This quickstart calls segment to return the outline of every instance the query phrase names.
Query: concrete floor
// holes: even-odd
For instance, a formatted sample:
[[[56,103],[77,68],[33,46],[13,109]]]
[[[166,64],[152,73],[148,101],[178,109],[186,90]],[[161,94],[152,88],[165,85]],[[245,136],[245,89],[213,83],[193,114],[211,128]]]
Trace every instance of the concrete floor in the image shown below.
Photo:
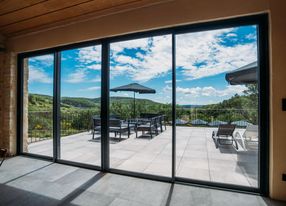
[[[245,151],[240,147],[237,152],[233,146],[222,146],[217,149],[211,137],[212,131],[216,128],[194,127],[177,127],[176,136],[177,147],[176,164],[176,176],[207,181],[235,184],[244,186],[257,187],[258,156],[257,151]],[[113,141],[110,145],[110,164],[112,168],[136,172],[165,176],[171,176],[171,159],[172,143],[171,138],[172,131],[171,127],[167,127],[167,129],[151,140],[148,138],[135,138],[135,133],[128,139],[124,136],[122,137],[126,139],[120,142]],[[61,138],[61,158],[67,160],[95,165],[100,165],[100,142],[91,141],[91,134],[87,132]],[[51,156],[52,152],[52,140],[46,140],[40,142],[29,144],[29,152],[39,154]],[[238,129],[239,132],[243,132],[243,129]]]
[[[130,177],[112,174],[106,174],[96,171],[58,164],[36,159],[19,156],[6,160],[0,169],[0,205],[11,206],[17,205],[26,206],[40,205],[43,206],[63,205],[104,206],[152,206],[187,205],[222,206],[226,205],[241,206],[279,206],[286,205],[286,202],[278,202],[258,196],[196,187],[177,184],[173,184]]]

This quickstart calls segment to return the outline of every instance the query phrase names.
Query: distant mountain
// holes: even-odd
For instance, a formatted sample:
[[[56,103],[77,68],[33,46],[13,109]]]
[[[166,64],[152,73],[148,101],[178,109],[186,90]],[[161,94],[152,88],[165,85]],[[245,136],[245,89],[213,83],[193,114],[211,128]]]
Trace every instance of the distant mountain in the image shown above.
[[[61,100],[61,107],[68,108],[82,108],[80,109],[96,108],[100,107],[101,98],[93,98],[73,97],[62,97]],[[29,94],[29,110],[37,111],[42,110],[48,110],[52,109],[53,100],[52,96],[47,95],[35,94]],[[117,102],[128,104],[133,104],[134,99],[130,97],[110,97],[110,104]],[[136,102],[139,102],[143,104],[155,105],[162,104],[151,100],[145,99],[136,99]]]
[[[98,101],[95,99],[86,98],[76,97],[63,97],[61,100],[61,102],[62,104],[69,105],[73,107],[81,108],[85,108],[98,107],[100,102],[100,100]]]

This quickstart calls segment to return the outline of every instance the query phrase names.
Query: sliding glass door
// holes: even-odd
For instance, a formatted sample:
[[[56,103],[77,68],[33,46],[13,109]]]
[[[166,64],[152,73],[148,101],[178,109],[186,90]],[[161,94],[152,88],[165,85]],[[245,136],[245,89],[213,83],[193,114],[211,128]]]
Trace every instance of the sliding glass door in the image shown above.
[[[101,166],[100,124],[98,122],[94,122],[95,118],[100,116],[101,106],[101,45],[94,46],[62,51],[61,53],[60,92],[61,96],[60,105],[60,159],[80,163]]]
[[[176,52],[177,74],[176,101],[177,105],[176,128],[176,155],[177,159],[176,170],[176,176],[190,179],[252,187],[258,188],[258,177],[259,129],[258,96],[259,68],[257,62],[257,29],[255,25],[188,33],[176,35]]]
[[[109,107],[110,113],[109,123],[110,139],[110,167],[115,169],[139,173],[170,177],[172,165],[172,128],[171,126],[172,116],[172,46],[171,35],[166,35],[123,41],[110,44],[110,103]]]
[[[23,152],[38,155],[52,157],[53,155],[53,87],[54,65],[54,58],[53,54],[46,54],[23,59],[23,88],[25,91],[23,97],[23,129],[22,150]]]

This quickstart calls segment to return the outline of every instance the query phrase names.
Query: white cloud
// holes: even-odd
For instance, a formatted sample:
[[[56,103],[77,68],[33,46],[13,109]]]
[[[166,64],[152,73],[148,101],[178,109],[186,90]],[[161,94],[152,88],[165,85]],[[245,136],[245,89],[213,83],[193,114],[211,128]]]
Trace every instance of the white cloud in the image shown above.
[[[52,77],[49,76],[48,73],[46,73],[43,69],[35,67],[31,65],[29,67],[29,82],[33,82],[48,83],[52,83],[53,81]]]
[[[172,80],[167,80],[166,79],[165,84],[171,84],[172,82]],[[181,82],[183,80],[178,80],[177,78],[176,82]]]
[[[233,33],[229,33],[225,35],[228,37],[237,37],[237,34]]]
[[[29,58],[29,61],[30,63],[40,65],[44,67],[52,66],[54,63],[54,56],[52,55],[40,55],[42,56],[38,56]]]
[[[80,48],[78,54],[78,58],[79,62],[86,64],[95,63],[97,64],[101,62],[101,46],[90,46],[92,47],[88,47]]]
[[[98,86],[93,86],[95,87],[90,87],[82,89],[77,90],[79,91],[96,91],[100,90],[100,87]]]
[[[87,65],[86,68],[93,70],[99,70],[97,71],[101,70],[101,64],[94,64],[90,65]]]
[[[90,80],[90,82],[101,82],[101,76],[97,75],[94,79]]]
[[[123,42],[115,43],[111,45],[112,57],[116,66],[112,66],[111,71],[111,76],[122,75],[129,75],[132,79],[134,81],[144,82],[162,75],[166,73],[171,70],[171,37],[170,35],[164,36],[135,40]],[[136,57],[132,57],[124,54],[124,49],[139,49],[144,50],[144,53],[138,52],[136,53]]]
[[[201,87],[192,87],[190,88],[176,87],[176,93],[183,94],[187,96],[192,95],[190,96],[196,97],[200,97],[204,96],[209,97],[219,97],[232,96],[236,94],[240,94],[239,95],[243,93],[243,91],[247,89],[246,86],[242,85],[235,85],[233,86],[229,85],[224,89],[217,89],[211,86]],[[172,90],[172,87],[167,85],[163,90],[163,91],[168,92]]]
[[[149,48],[150,39],[148,38],[142,38],[140,39],[124,41],[113,43],[111,44],[112,52],[116,54],[121,52],[125,49],[123,48],[130,49],[137,49],[148,50]]]
[[[222,73],[228,71],[236,69],[242,66],[257,60],[257,47],[256,43],[243,44],[239,44],[232,46],[226,46],[221,43],[221,35],[226,34],[226,35],[231,34],[234,29],[223,29],[221,30],[217,30],[200,32],[180,35],[177,38],[177,66],[183,68],[183,74],[190,80],[197,79]]]
[[[178,68],[182,68],[185,79],[190,80],[197,79],[218,74],[236,69],[242,66],[257,60],[257,47],[256,43],[236,44],[229,46],[222,44],[224,36],[238,38],[238,36],[235,32],[238,28],[231,28],[229,29],[223,29],[177,35],[176,62]],[[111,44],[111,58],[112,62],[111,73],[112,77],[119,75],[127,75],[131,77],[133,81],[140,81],[142,82],[162,76],[171,70],[171,36],[162,36],[115,43]],[[127,54],[125,49],[139,49],[134,56]]]
[[[251,33],[249,34],[248,34],[244,37],[247,39],[252,40],[256,40],[257,38],[257,37],[256,33]]]
[[[100,71],[101,69],[101,46],[93,46],[89,47],[86,47],[78,49],[77,58],[76,56],[77,64],[74,66],[77,68],[74,72],[74,73],[69,74],[67,79],[65,81],[69,83],[93,82],[100,82],[100,77],[97,76],[93,79],[92,79],[94,74],[90,75],[90,71]]]
[[[79,69],[75,71],[75,72],[68,75],[68,79],[66,79],[66,82],[71,83],[78,83],[85,82],[86,80],[86,71],[83,69]]]

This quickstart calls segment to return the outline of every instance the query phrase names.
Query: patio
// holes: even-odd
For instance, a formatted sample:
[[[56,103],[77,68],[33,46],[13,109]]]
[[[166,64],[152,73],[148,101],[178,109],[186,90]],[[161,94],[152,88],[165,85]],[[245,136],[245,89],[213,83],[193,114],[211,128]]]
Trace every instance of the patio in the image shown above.
[[[211,137],[211,133],[216,128],[198,127],[183,127],[177,126],[177,135],[176,175],[179,177],[189,178],[207,181],[235,184],[246,186],[257,187],[257,176],[258,166],[257,151],[244,151],[239,144],[238,152],[231,146],[221,146],[217,150],[214,142]],[[113,142],[110,145],[110,167],[118,169],[164,176],[171,176],[171,154],[172,148],[171,139],[172,127],[167,127],[167,129],[152,139],[140,138],[135,138],[135,134],[131,134],[130,138],[117,143]],[[87,132],[77,134],[61,138],[61,159],[90,164],[96,165],[100,165],[100,142],[91,141],[92,135]],[[51,156],[52,152],[52,140],[45,140],[43,141],[29,144],[28,152],[32,153]],[[236,131],[243,132],[243,129],[236,129]]]

